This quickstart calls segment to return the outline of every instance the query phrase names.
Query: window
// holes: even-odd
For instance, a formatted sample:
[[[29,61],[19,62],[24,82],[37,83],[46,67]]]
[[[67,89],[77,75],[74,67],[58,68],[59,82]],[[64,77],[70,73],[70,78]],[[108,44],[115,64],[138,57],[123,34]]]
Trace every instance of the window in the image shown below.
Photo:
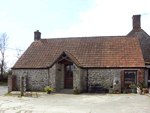
[[[66,78],[73,77],[73,65],[66,65]]]
[[[136,73],[138,72],[134,71],[130,70],[132,71],[128,70],[126,70],[124,74],[124,86],[128,88],[129,88],[129,85],[133,83],[136,84],[137,82],[136,83],[137,79],[137,74]]]

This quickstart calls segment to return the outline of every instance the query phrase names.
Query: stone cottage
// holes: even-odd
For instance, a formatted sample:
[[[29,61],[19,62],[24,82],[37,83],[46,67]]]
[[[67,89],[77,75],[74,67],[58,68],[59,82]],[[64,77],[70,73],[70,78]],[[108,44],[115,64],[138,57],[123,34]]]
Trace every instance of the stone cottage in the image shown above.
[[[34,41],[15,64],[12,68],[12,77],[9,78],[9,91],[20,90],[20,83],[21,77],[24,77],[24,81],[26,85],[26,91],[44,91],[45,86],[49,86],[54,89],[55,92],[65,89],[72,89],[76,87],[82,92],[88,92],[90,84],[98,83],[102,84],[107,88],[111,90],[118,90],[120,91],[124,88],[128,88],[131,83],[139,84],[139,81],[145,81],[146,86],[150,87],[150,53],[150,37],[145,31],[141,29],[140,24],[140,15],[134,15],[132,19],[133,19],[133,28],[131,32],[125,36],[105,36],[83,37],[60,38],[48,39],[41,39],[41,33],[37,30],[34,34]],[[112,84],[113,88],[109,88]],[[115,82],[118,81],[118,84]]]

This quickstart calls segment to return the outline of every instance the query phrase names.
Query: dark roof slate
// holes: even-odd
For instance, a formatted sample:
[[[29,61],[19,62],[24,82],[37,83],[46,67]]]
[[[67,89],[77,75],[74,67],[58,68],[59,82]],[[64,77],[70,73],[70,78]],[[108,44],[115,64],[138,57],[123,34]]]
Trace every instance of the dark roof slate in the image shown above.
[[[145,62],[150,62],[150,36],[142,29],[138,29],[140,30],[132,30],[127,36],[137,35],[139,39],[140,44],[143,56]]]

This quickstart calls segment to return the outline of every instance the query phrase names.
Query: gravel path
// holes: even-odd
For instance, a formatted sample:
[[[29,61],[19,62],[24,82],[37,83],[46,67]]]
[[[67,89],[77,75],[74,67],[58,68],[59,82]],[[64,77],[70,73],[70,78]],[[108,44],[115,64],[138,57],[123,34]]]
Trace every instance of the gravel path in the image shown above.
[[[0,96],[0,113],[105,113],[109,112],[114,113],[149,113],[150,111],[150,97],[146,96],[147,95],[127,94],[105,94],[107,95],[99,94],[83,94],[79,95],[67,94],[49,94],[51,95],[46,95],[38,97],[39,98],[33,97],[21,97],[13,96],[15,97],[9,96]]]

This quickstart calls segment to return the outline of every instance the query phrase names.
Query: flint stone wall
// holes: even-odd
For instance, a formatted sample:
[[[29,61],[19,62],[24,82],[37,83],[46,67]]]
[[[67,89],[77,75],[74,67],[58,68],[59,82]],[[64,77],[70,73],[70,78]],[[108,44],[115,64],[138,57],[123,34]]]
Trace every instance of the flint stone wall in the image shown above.
[[[27,69],[14,69],[16,70],[12,70],[12,75],[15,75],[16,77],[16,90],[20,91],[20,82],[21,84],[20,79],[21,76],[25,76],[26,78],[26,82],[27,86],[26,87],[26,91],[44,91],[45,86],[48,86],[48,69],[29,69],[31,70]]]
[[[77,87],[78,88],[80,92],[85,92],[86,90],[86,82],[87,84],[86,77],[86,70],[84,69],[82,69],[78,67],[75,65],[74,64],[75,68],[73,71],[73,88]]]
[[[107,89],[109,84],[109,86],[113,85],[114,81],[117,79],[118,79],[120,84],[120,73],[118,71],[120,70],[114,69],[89,69],[88,72],[89,77],[88,75],[89,82],[88,83],[89,86],[95,83],[101,84],[102,85],[106,85],[106,87]]]
[[[49,80],[50,84],[49,85],[52,89],[53,87],[54,92],[58,92],[62,89],[64,89],[64,64],[59,64],[57,63],[53,65],[49,70],[50,79]]]
[[[50,87],[54,89],[55,92],[60,91],[58,90],[64,89],[64,64],[58,64],[56,63],[53,67],[49,69],[49,82],[48,80],[48,69],[18,69],[12,70],[12,75],[15,75],[16,77],[16,81],[15,88],[16,90],[20,90],[20,78],[21,76],[25,76],[27,85],[26,87],[27,91],[44,91],[45,86],[48,86],[48,81]],[[111,82],[109,81],[113,80],[113,89],[108,88],[112,91],[117,90],[121,91],[121,88],[123,88],[124,82],[124,70],[136,70],[137,72],[137,84],[139,80],[140,81],[143,81],[145,76],[144,76],[146,72],[145,73],[145,69],[133,69],[129,68],[131,69],[88,69],[88,86],[95,83],[99,83],[101,84],[104,78],[106,80],[105,84],[110,84]],[[73,88],[77,87],[80,91],[81,92],[86,92],[87,86],[87,71],[86,69],[82,69],[78,67],[74,64],[75,65],[75,69],[73,71]],[[119,82],[116,86],[115,81],[115,80],[119,80]]]

